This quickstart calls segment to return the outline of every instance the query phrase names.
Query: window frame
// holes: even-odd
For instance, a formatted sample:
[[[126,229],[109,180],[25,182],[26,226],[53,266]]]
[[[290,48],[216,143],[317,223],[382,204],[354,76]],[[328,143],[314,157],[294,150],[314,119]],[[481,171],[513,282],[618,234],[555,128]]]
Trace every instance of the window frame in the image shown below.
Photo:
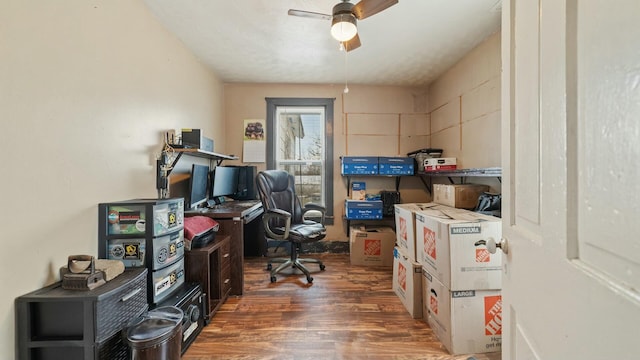
[[[276,118],[276,112],[278,107],[323,107],[325,115],[324,133],[325,139],[324,159],[325,171],[324,187],[326,212],[325,217],[325,224],[330,226],[334,224],[333,207],[333,130],[334,106],[335,98],[270,98],[265,98],[267,105],[267,112],[266,127],[267,131],[266,142],[266,163],[267,169],[275,169],[276,161],[277,144],[274,138],[277,123]]]

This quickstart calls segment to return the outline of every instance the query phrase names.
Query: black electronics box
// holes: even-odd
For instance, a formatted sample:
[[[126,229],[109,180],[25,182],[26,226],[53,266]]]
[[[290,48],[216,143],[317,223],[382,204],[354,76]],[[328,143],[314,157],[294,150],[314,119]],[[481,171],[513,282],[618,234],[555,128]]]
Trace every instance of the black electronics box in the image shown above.
[[[400,197],[400,193],[397,191],[381,191],[380,193],[383,204],[383,216],[391,216],[395,214],[394,205],[401,202]]]
[[[255,180],[257,173],[257,166],[239,166],[239,173],[237,189],[236,193],[230,196],[236,200],[252,200],[257,199],[257,194],[256,189]]]
[[[214,143],[212,139],[205,137],[202,133],[201,129],[182,128],[182,145],[186,147],[201,149],[202,150],[212,152],[214,151]]]
[[[182,330],[182,337],[181,354],[183,355],[191,344],[193,343],[206,324],[204,317],[206,307],[205,306],[206,297],[202,290],[201,284],[196,283],[185,283],[178,288],[172,295],[161,302],[157,307],[170,306],[174,306],[179,308],[183,311]]]

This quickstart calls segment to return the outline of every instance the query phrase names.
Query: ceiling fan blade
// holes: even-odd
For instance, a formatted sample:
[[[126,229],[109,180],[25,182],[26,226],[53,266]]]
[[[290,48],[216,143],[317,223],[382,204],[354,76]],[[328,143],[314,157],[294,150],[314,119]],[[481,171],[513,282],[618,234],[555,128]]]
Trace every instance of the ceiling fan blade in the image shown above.
[[[331,20],[332,16],[327,14],[312,12],[300,10],[291,9],[288,11],[288,15],[295,16],[325,20]]]
[[[343,48],[344,46],[345,51],[349,52],[350,51],[356,49],[361,46],[361,44],[360,39],[358,34],[356,34],[353,38],[347,41],[343,42],[342,41]]]
[[[354,15],[357,19],[361,20],[376,14],[398,3],[398,0],[362,0],[354,6],[352,10]]]

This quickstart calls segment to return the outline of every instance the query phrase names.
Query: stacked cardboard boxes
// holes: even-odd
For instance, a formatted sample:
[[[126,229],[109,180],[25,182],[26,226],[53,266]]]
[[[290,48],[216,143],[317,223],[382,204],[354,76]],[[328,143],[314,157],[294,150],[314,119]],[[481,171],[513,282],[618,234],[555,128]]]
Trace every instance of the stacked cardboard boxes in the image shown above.
[[[421,265],[417,262],[416,243],[416,223],[415,214],[419,211],[435,207],[443,207],[433,203],[413,203],[411,204],[394,204],[396,231],[396,247],[394,248],[393,269],[393,277],[392,288],[413,318],[422,318],[422,298]]]
[[[497,241],[501,236],[501,219],[461,209],[438,205],[415,211],[416,253],[417,261],[422,268],[422,315],[448,350],[453,354],[493,352],[501,350],[501,319],[502,311],[501,286],[502,258],[501,253],[490,254],[485,246],[490,237]]]

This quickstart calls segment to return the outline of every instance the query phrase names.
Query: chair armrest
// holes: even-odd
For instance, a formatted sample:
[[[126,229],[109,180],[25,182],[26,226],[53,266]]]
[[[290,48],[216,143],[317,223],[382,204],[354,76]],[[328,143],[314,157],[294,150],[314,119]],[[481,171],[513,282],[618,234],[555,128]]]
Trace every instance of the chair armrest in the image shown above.
[[[270,238],[277,240],[286,240],[289,236],[289,232],[291,224],[291,214],[283,210],[277,209],[269,209],[264,212],[263,217],[263,223],[265,231]],[[270,220],[274,219],[284,221],[285,225],[284,229],[284,233],[281,235],[274,233],[270,227]]]
[[[314,203],[309,203],[305,204],[302,210],[302,217],[304,218],[307,212],[314,211],[320,212],[321,214],[321,219],[320,224],[324,224],[326,209],[326,207],[322,205]]]

